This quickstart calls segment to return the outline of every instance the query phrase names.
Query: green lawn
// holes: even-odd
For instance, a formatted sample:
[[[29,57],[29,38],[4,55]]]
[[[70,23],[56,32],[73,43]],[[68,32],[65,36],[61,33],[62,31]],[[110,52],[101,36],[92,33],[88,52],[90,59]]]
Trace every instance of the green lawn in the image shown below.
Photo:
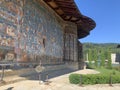
[[[87,85],[88,84],[111,84],[112,83],[113,84],[120,83],[120,72],[116,70],[112,69],[98,68],[97,69],[93,69],[100,72],[100,74],[90,74],[82,75],[78,74],[74,73],[76,74],[71,74],[69,77],[70,84],[71,83],[76,84],[80,84],[81,83]],[[82,82],[81,82],[80,77],[82,77]]]
[[[113,73],[118,74],[120,75],[120,72],[116,70],[110,69],[100,68],[98,68],[94,70],[101,72],[99,73],[103,74],[115,74]]]

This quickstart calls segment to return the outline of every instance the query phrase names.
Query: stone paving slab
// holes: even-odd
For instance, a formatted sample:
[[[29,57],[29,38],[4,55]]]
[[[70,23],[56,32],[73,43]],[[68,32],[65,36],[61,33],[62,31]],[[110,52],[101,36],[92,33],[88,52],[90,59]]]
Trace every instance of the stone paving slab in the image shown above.
[[[92,85],[82,86],[71,84],[69,82],[68,78],[69,74],[72,74],[71,73],[67,74],[54,78],[48,80],[52,82],[48,84],[42,83],[40,83],[40,85],[38,80],[26,80],[18,82],[12,84],[6,85],[0,87],[0,90],[120,90],[120,84],[115,84],[112,86],[107,85],[109,84],[102,84]],[[89,71],[89,73],[93,72],[91,73],[96,73],[96,70],[95,72],[91,70],[78,70],[80,71],[72,72],[73,73],[82,73],[82,71],[84,75],[85,71],[87,75]]]
[[[16,83],[3,86],[0,87],[0,90],[120,90],[120,84],[114,84],[113,87],[112,87],[107,84],[102,85],[104,84],[100,85],[102,84],[98,85],[100,84],[97,85],[94,85],[80,86],[72,84],[63,84],[65,83],[61,84],[53,82],[48,85],[43,84],[45,83],[39,84],[39,81],[36,81],[26,80],[24,81],[18,82]],[[13,89],[8,89],[11,88]]]

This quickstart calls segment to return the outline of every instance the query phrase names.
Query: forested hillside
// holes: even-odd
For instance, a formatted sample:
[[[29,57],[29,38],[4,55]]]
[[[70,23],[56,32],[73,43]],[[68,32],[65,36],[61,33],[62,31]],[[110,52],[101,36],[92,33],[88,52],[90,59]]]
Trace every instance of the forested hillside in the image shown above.
[[[99,49],[108,49],[113,51],[113,52],[117,49],[117,45],[118,47],[119,43],[101,43],[103,44],[99,43],[101,44],[95,43],[83,43],[83,46],[84,50],[91,49],[96,49],[94,48]]]
[[[99,43],[101,44],[95,43],[83,43],[83,51],[84,53],[91,49],[92,50],[96,49],[98,51],[104,51],[102,50],[106,51],[110,51],[112,53],[120,52],[120,49],[116,47],[120,44],[118,43],[101,43],[103,44]]]

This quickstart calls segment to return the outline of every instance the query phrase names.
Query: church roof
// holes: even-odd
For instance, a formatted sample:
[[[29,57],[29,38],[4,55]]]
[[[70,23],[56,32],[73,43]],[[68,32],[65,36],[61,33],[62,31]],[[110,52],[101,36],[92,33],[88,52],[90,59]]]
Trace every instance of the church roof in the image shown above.
[[[77,24],[78,32],[78,39],[82,38],[90,34],[88,33],[93,29],[95,28],[96,24],[92,19],[86,16],[82,15],[75,3],[74,0],[44,0],[45,4],[46,3],[59,15],[63,20],[73,22]]]

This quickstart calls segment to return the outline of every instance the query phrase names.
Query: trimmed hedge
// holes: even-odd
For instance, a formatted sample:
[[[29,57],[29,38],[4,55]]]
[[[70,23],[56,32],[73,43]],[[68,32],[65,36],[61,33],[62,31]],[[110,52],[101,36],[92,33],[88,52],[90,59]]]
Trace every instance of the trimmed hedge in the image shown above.
[[[70,83],[75,84],[79,84],[80,82],[80,74],[71,74],[69,77],[69,79]]]
[[[75,74],[71,74],[69,77],[69,79],[70,83],[75,84],[81,84],[79,83],[84,84],[110,84],[112,81],[113,84],[118,83],[120,83],[120,75],[113,75],[109,76],[111,75],[101,74],[89,74],[85,75]]]

